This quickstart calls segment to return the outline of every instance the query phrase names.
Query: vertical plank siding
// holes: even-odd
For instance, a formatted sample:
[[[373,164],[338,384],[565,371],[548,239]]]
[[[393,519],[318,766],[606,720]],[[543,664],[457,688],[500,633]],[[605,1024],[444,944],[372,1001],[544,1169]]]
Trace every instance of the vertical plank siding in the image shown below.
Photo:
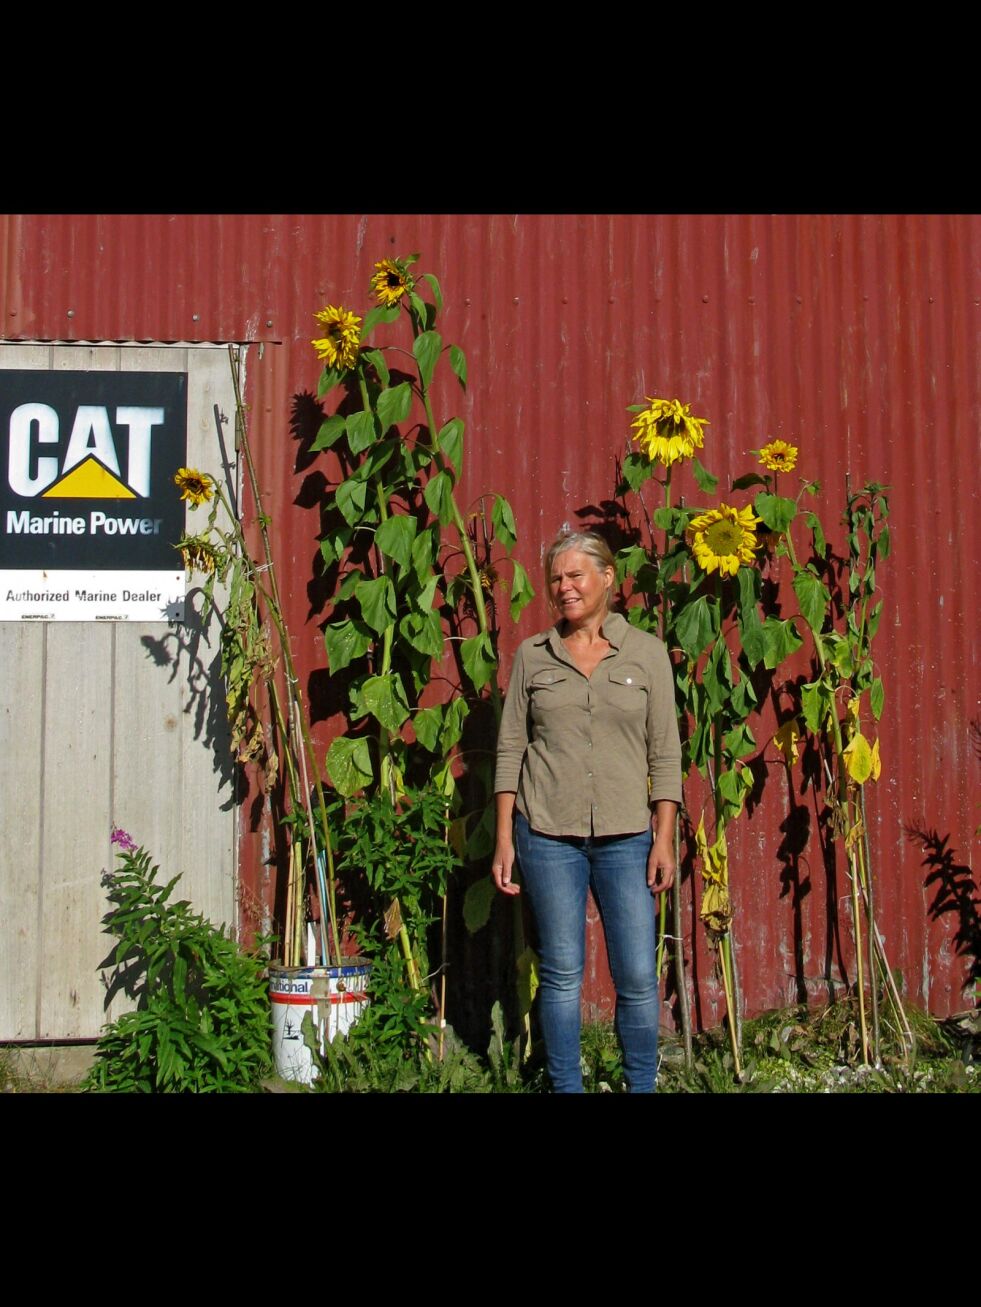
[[[233,778],[223,713],[211,709],[223,703],[216,623],[199,621],[200,594],[190,593],[185,625],[86,622],[0,623],[2,815],[0,823],[0,918],[2,922],[0,1040],[93,1039],[104,1022],[126,1008],[123,994],[108,1008],[99,965],[115,943],[102,933],[101,920],[108,906],[101,875],[116,862],[109,838],[113,821],[148,848],[165,878],[184,873],[177,892],[215,920],[235,924],[237,847]],[[224,349],[189,349],[0,344],[0,368],[48,367],[61,370],[189,371],[188,456],[190,463],[221,475],[212,407],[216,401],[231,414],[228,356]]]

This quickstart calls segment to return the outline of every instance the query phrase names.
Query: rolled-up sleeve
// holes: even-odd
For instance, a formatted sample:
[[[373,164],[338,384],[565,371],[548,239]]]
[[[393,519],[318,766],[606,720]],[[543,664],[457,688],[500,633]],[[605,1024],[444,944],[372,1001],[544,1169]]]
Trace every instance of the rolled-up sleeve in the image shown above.
[[[528,698],[525,679],[523,650],[520,646],[514,658],[508,690],[503,709],[499,732],[496,759],[495,792],[517,792],[523,760],[529,743],[528,726]]]
[[[652,652],[652,681],[648,704],[647,743],[651,807],[662,799],[682,803],[681,749],[674,692],[674,680],[669,656],[664,644],[657,640],[648,645]]]

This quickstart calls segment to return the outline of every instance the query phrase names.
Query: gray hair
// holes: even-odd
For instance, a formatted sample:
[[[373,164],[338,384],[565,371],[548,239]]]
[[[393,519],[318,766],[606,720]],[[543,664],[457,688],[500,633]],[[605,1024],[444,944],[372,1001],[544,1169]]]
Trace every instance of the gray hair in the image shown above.
[[[606,541],[596,533],[562,530],[548,549],[545,560],[545,568],[546,580],[550,579],[553,566],[557,557],[564,552],[575,550],[586,554],[592,561],[598,572],[613,568],[615,578],[615,559]],[[607,591],[607,603],[609,609],[613,606],[613,586]]]

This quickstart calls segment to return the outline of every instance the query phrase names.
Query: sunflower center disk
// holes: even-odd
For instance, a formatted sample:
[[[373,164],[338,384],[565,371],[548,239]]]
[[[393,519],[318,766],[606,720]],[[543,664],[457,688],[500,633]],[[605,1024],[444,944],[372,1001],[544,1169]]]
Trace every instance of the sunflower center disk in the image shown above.
[[[742,541],[742,530],[736,525],[727,521],[722,521],[712,524],[705,532],[705,541],[715,555],[720,556],[738,554]]]

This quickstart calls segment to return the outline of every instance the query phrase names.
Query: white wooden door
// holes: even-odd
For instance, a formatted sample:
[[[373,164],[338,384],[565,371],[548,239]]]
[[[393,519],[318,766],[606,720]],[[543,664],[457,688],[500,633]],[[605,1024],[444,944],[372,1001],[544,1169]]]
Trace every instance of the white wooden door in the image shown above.
[[[101,875],[116,862],[109,837],[114,821],[150,850],[164,880],[183,872],[177,892],[214,921],[236,924],[237,809],[234,768],[229,754],[216,621],[201,624],[200,597],[190,581],[184,625],[126,622],[0,622],[0,1041],[74,1040],[96,1037],[103,1023],[124,1009],[125,998],[116,998],[109,1010],[99,964],[114,945],[100,925],[107,906]],[[233,477],[237,479],[233,393],[227,347],[0,344],[0,369],[186,371],[188,378],[188,465],[223,477],[219,423]],[[188,529],[202,529],[204,509],[199,509]]]

